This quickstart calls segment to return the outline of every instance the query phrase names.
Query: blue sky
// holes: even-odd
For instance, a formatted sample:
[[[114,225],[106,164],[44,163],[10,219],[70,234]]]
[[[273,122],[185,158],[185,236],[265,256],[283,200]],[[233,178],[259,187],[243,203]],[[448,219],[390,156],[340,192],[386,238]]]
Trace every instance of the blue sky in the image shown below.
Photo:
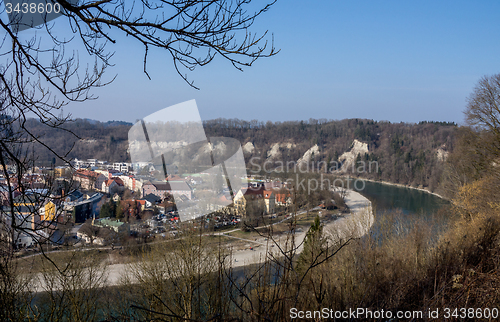
[[[253,26],[255,31],[269,30],[274,33],[275,44],[282,52],[271,58],[263,59],[241,72],[220,58],[188,75],[201,90],[191,89],[175,72],[166,52],[155,51],[150,54],[149,70],[152,80],[142,73],[142,48],[130,39],[119,38],[118,43],[109,48],[116,51],[113,68],[109,70],[109,76],[117,75],[115,82],[95,92],[100,98],[94,101],[70,105],[64,109],[75,117],[96,119],[101,121],[118,120],[133,122],[163,108],[192,99],[196,99],[202,119],[211,119],[220,117],[277,121],[319,119],[365,118],[395,122],[416,122],[426,120],[462,122],[467,97],[480,77],[500,72],[500,1],[320,1],[279,0],[271,10],[260,17]]]

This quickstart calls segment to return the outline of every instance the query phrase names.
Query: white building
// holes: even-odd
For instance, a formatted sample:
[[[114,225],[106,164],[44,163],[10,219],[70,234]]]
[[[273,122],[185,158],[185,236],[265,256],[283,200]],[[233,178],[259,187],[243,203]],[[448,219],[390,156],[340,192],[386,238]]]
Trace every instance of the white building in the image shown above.
[[[113,163],[113,169],[118,171],[126,173],[130,171],[131,167],[131,164],[129,163],[121,162]]]

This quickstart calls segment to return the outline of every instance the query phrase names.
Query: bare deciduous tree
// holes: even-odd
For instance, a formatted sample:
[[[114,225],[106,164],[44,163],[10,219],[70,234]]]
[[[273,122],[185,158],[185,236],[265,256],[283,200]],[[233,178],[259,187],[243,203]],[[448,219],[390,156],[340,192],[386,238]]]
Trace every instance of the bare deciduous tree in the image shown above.
[[[62,17],[34,27],[34,32],[21,32],[11,23],[6,20],[4,1],[0,3],[2,37],[0,41],[0,142],[0,163],[3,176],[6,180],[5,190],[6,200],[1,208],[2,222],[0,265],[4,285],[1,290],[0,302],[5,303],[2,311],[7,318],[14,317],[17,308],[14,301],[20,292],[16,285],[17,273],[13,264],[17,238],[20,232],[36,237],[46,226],[27,225],[35,221],[25,216],[22,223],[15,220],[20,209],[13,199],[15,191],[25,194],[31,187],[24,179],[37,159],[26,148],[32,144],[42,145],[59,159],[65,162],[68,151],[59,154],[27,125],[28,118],[34,117],[45,126],[59,129],[71,117],[62,110],[69,102],[79,102],[94,99],[93,90],[110,83],[114,77],[104,78],[105,72],[112,63],[113,54],[109,46],[125,35],[135,39],[144,49],[144,71],[147,75],[148,54],[154,47],[169,54],[177,72],[189,85],[195,87],[192,81],[188,81],[186,72],[209,63],[218,56],[226,60],[238,69],[251,65],[258,59],[276,54],[273,45],[267,42],[267,32],[257,36],[249,31],[256,18],[269,9],[275,1],[253,8],[254,1],[245,0],[199,1],[182,0],[98,1],[86,0],[77,2],[60,0]],[[52,183],[47,182],[48,191],[35,202],[28,215],[39,215],[39,207],[45,199],[51,198]],[[36,243],[40,243],[41,238],[35,238]],[[56,265],[59,273],[64,274]],[[77,50],[83,46],[85,50]]]
[[[479,132],[475,133],[481,137],[480,148],[485,149],[491,154],[494,159],[500,157],[500,73],[492,76],[485,76],[481,78],[474,89],[473,93],[469,96],[467,106],[465,111],[465,115],[467,123]]]
[[[136,314],[142,318],[152,319],[169,318],[184,320],[209,320],[228,313],[230,291],[228,283],[224,278],[224,272],[230,269],[229,252],[207,240],[209,238],[198,234],[186,231],[182,238],[173,245],[169,243],[159,243],[151,247],[151,251],[145,251],[141,261],[131,264],[129,272],[125,280],[138,291],[134,296],[132,307],[136,309]]]
[[[470,125],[479,127],[495,133],[496,136],[500,137],[500,73],[492,76],[485,76],[481,78],[474,89],[473,93],[469,97],[467,107],[465,111],[466,120]]]
[[[39,320],[62,321],[94,321],[99,319],[102,315],[105,308],[102,293],[106,285],[108,276],[102,259],[97,252],[86,252],[82,251],[77,253],[65,253],[54,260],[61,270],[57,270],[55,266],[47,261],[42,262],[41,272],[36,275],[39,279],[38,301],[39,305],[28,304],[35,316],[39,316]]]
[[[489,76],[485,76],[480,79],[468,99],[468,103],[464,113],[469,127],[460,129],[458,136],[456,151],[451,157],[448,163],[450,165],[445,173],[447,181],[452,187],[452,194],[457,191],[460,186],[471,182],[488,173],[500,180],[500,171],[498,171],[498,166],[500,159],[500,74]]]
[[[42,124],[51,127],[59,127],[70,117],[61,111],[70,102],[80,102],[95,98],[91,90],[108,84],[113,78],[104,81],[104,72],[112,63],[112,53],[108,46],[124,35],[134,38],[144,49],[144,71],[147,75],[148,52],[153,48],[164,50],[169,54],[179,75],[191,85],[185,72],[210,63],[216,56],[220,56],[239,69],[245,66],[250,66],[259,58],[277,54],[272,44],[268,44],[265,31],[262,35],[253,34],[249,30],[256,18],[269,9],[275,1],[256,8],[251,14],[246,10],[253,2],[248,0],[200,1],[181,0],[161,1],[85,1],[75,4],[63,0],[57,1],[62,7],[62,17],[33,28],[42,36],[18,32],[16,26],[0,19],[0,28],[5,32],[0,47],[0,88],[2,104],[0,108],[0,115],[8,116],[8,124],[14,124],[27,141],[33,141],[43,145],[60,158],[65,159],[46,144],[26,126],[27,118],[35,116]],[[85,65],[80,63],[84,52],[76,50],[83,45],[93,63]],[[74,36],[67,40],[67,33],[59,30],[70,30]],[[2,141],[2,150],[10,151],[8,146]]]

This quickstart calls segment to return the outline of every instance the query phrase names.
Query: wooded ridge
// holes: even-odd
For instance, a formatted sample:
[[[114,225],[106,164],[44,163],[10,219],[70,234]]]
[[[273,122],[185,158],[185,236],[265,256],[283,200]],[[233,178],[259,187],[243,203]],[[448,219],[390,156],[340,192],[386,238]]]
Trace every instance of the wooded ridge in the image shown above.
[[[205,130],[208,137],[231,137],[239,140],[242,144],[247,166],[266,163],[266,169],[279,169],[280,164],[287,162],[307,161],[321,167],[315,171],[330,171],[335,164],[344,165],[344,173],[358,175],[366,178],[426,188],[432,191],[438,190],[446,159],[449,153],[453,151],[457,127],[455,123],[442,122],[398,123],[362,119],[328,120],[319,120],[280,122],[245,121],[236,119],[217,119],[204,122]],[[93,158],[113,162],[122,162],[131,161],[128,152],[128,131],[133,124],[115,121],[104,123],[97,121],[77,119],[64,125],[65,129],[51,129],[41,125],[33,118],[27,121],[33,133],[41,138],[43,142],[61,154],[67,154],[68,159],[76,158],[83,159]],[[53,158],[50,152],[40,146],[32,146],[32,150],[40,165],[49,164]],[[355,140],[368,149],[353,151],[355,166],[345,167],[346,157],[341,155],[353,147]],[[357,171],[358,162],[376,162],[377,166],[370,170]]]

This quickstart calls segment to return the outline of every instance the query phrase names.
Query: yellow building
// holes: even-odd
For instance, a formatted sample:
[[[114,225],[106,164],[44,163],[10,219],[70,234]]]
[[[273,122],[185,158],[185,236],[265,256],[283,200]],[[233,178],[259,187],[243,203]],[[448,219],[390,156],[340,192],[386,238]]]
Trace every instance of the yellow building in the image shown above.
[[[65,176],[67,172],[66,173],[67,168],[65,167],[59,166],[61,167],[56,167],[54,170],[54,174],[56,178],[59,178]]]
[[[41,220],[48,221],[52,221],[56,219],[56,206],[53,202],[49,201],[40,209]]]
[[[249,210],[263,210],[269,214],[275,213],[275,195],[273,191],[265,190],[264,187],[258,187],[256,188],[250,187],[246,189],[242,189],[238,192],[234,198],[234,203],[236,210],[238,214],[245,214]]]

